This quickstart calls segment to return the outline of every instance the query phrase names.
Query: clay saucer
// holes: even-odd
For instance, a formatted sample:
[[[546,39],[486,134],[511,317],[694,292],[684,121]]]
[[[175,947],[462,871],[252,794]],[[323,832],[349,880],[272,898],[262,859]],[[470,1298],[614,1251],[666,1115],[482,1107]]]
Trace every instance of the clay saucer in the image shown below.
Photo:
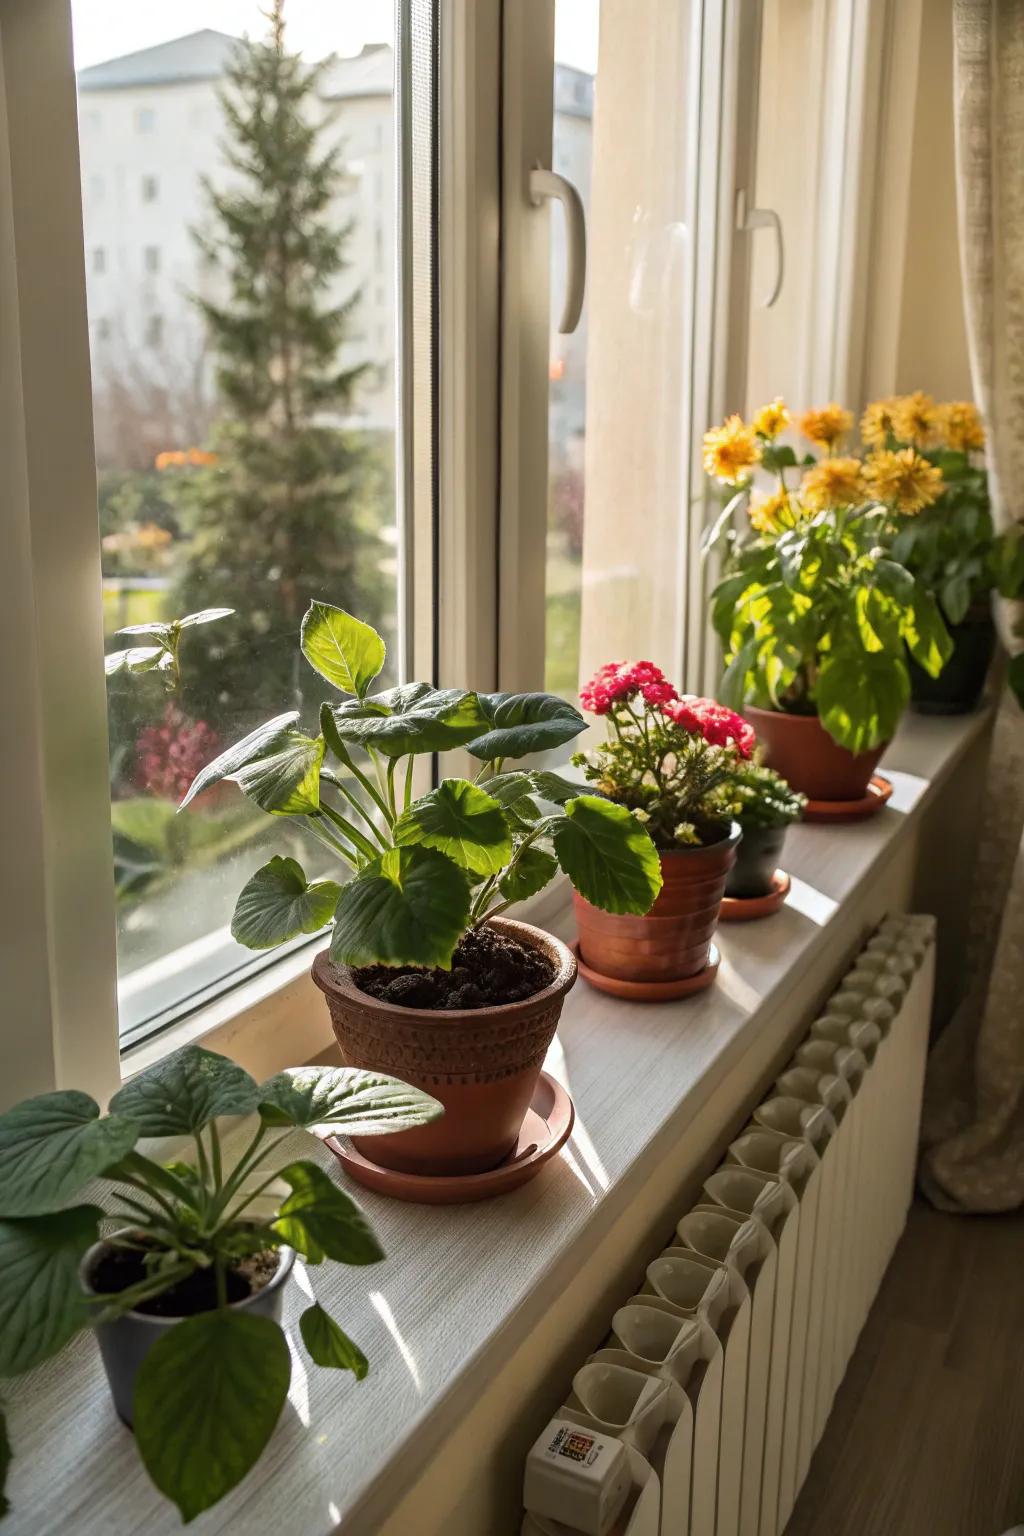
[[[776,869],[772,878],[770,890],[762,896],[748,897],[723,897],[718,917],[720,921],[741,921],[754,920],[772,915],[781,908],[790,889],[791,883],[790,876],[784,870]]]
[[[580,975],[597,990],[624,1000],[640,1002],[658,1002],[682,998],[710,987],[714,982],[720,962],[720,955],[716,945],[711,944],[708,963],[703,970],[691,976],[664,981],[632,981],[606,975],[591,968],[580,958],[578,939],[569,945],[576,958]]]
[[[533,1179],[569,1138],[574,1121],[574,1105],[567,1091],[554,1078],[542,1071],[515,1148],[499,1166],[486,1172],[463,1175],[427,1175],[406,1173],[379,1165],[355,1150],[347,1138],[328,1137],[325,1142],[349,1175],[360,1184],[380,1194],[405,1201],[429,1204],[448,1204],[478,1202],[506,1193]]]
[[[880,774],[875,774],[870,781],[867,794],[856,800],[808,800],[803,813],[803,819],[808,822],[846,822],[867,818],[881,810],[891,797],[893,790],[892,783]]]

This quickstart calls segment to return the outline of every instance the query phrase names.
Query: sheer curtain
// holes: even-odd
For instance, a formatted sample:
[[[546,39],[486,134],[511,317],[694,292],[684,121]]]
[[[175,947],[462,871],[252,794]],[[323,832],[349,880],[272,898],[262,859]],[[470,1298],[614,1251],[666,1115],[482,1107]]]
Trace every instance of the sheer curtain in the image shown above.
[[[974,1212],[1009,1211],[1024,1205],[1024,713],[1008,694],[1003,698],[995,728],[966,946],[970,979],[965,999],[933,1051],[926,1085],[921,1182],[931,1201],[942,1208]],[[954,96],[961,257],[974,393],[987,423],[989,472],[995,513],[1001,527],[1024,518],[1024,5],[1018,0],[953,0]],[[1021,615],[999,615],[1009,647],[1019,649],[1022,641],[1011,633]]]

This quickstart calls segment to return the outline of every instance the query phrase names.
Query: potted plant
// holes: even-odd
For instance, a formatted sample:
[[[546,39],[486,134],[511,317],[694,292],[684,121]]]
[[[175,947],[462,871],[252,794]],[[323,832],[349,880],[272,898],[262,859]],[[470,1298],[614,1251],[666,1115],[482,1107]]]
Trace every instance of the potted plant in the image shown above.
[[[315,1160],[294,1156],[293,1132],[380,1134],[423,1124],[441,1115],[440,1103],[392,1078],[342,1068],[310,1067],[286,1070],[260,1085],[230,1059],[189,1045],[126,1082],[103,1116],[94,1100],[78,1091],[52,1092],[24,1101],[0,1116],[0,1377],[18,1376],[57,1354],[84,1328],[95,1328],[117,1413],[135,1432],[139,1453],[152,1480],[188,1521],[223,1497],[255,1464],[274,1429],[287,1395],[291,1371],[288,1343],[280,1326],[283,1290],[297,1251],[310,1266],[327,1259],[360,1266],[381,1260],[384,1253],[359,1208]],[[314,1363],[366,1376],[367,1358],[315,1300],[301,1313],[298,1329]],[[194,1161],[162,1160],[138,1150],[147,1138],[179,1138],[193,1149]],[[240,1155],[230,1159],[222,1122],[242,1116],[255,1117]]]
[[[741,829],[742,834],[735,863],[727,878],[725,896],[744,900],[769,896],[773,887],[773,879],[780,860],[787,828],[801,817],[807,799],[792,789],[785,779],[763,764],[751,760],[741,762],[725,792],[731,803],[732,812]]]
[[[561,869],[593,904],[621,914],[646,912],[661,887],[657,853],[642,826],[626,811],[547,771],[508,770],[508,763],[565,743],[586,727],[577,709],[548,694],[485,694],[413,683],[371,693],[385,660],[385,642],[370,626],[337,608],[315,601],[302,623],[301,649],[309,664],[345,698],[322,704],[317,735],[303,732],[293,711],[259,728],[202,769],[181,804],[227,777],[270,814],[290,817],[337,860],[348,881],[309,879],[295,859],[275,857],[252,877],[239,895],[231,930],[237,941],[254,949],[271,947],[334,924],[329,951],[313,961],[313,980],[325,994],[344,1059],[349,1065],[394,1073],[436,1095],[447,1111],[442,1122],[391,1137],[372,1151],[376,1161],[401,1172],[444,1175],[479,1172],[499,1165],[515,1144],[576,968],[570,951],[550,934],[500,915],[546,886]],[[475,779],[447,778],[418,799],[412,793],[416,758],[462,747],[480,764]]]
[[[662,874],[662,890],[646,915],[623,915],[600,910],[579,890],[574,897],[581,959],[596,976],[633,983],[665,984],[696,977],[708,968],[710,946],[727,877],[734,863],[740,834],[723,793],[751,751],[755,733],[736,713],[706,698],[680,697],[658,668],[643,660],[637,663],[610,663],[600,669],[580,693],[584,708],[606,720],[609,738],[594,751],[576,754],[573,761],[602,794],[645,826],[658,852]]]
[[[726,545],[723,573],[711,596],[713,624],[724,645],[727,665],[719,693],[724,702],[745,712],[765,745],[766,759],[798,792],[825,802],[860,800],[909,700],[908,652],[930,676],[938,676],[952,649],[935,597],[882,544],[893,506],[907,513],[936,501],[943,489],[942,471],[911,448],[902,455],[874,454],[864,461],[837,452],[853,421],[850,413],[835,405],[804,413],[799,430],[822,454],[798,454],[778,439],[790,420],[785,406],[778,400],[758,413],[749,426],[736,416],[705,436],[705,467],[720,483],[737,488],[707,536],[707,551]],[[755,494],[755,475],[770,475],[773,489]],[[739,508],[746,508],[746,530],[737,533],[731,521]]]
[[[986,440],[978,409],[969,402],[936,403],[930,396],[917,391],[912,395],[874,401],[861,418],[861,439],[878,454],[903,455],[915,450],[941,472],[943,489],[937,499],[915,511],[893,503],[889,531],[892,554],[937,600],[952,638],[952,654],[938,677],[932,677],[910,656],[911,705],[921,713],[956,714],[973,711],[981,697],[995,648],[996,635],[991,600],[996,591],[1007,597],[1018,597],[1024,575],[1024,540],[1019,531],[997,534],[993,525],[986,468],[980,456]]]

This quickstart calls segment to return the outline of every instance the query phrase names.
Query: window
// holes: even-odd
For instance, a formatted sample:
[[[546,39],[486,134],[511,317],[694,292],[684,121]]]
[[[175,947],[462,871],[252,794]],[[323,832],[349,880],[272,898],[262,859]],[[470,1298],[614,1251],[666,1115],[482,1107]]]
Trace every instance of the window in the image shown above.
[[[152,348],[158,348],[162,345],[164,332],[164,320],[162,315],[154,314],[146,317],[145,326],[145,340],[147,345]]]
[[[112,333],[112,326],[108,317],[101,316],[96,319],[94,326],[94,332],[97,342],[105,342],[110,340]]]
[[[146,246],[143,252],[143,260],[144,270],[150,274],[155,274],[159,272],[160,268],[160,249],[156,246]]]
[[[145,203],[151,203],[156,201],[159,193],[159,185],[158,178],[154,175],[144,175],[141,182],[141,200]]]
[[[92,271],[96,274],[102,274],[106,272],[106,253],[105,248],[100,246],[93,249],[92,254]]]
[[[137,107],[135,114],[135,122],[136,130],[141,133],[152,132],[156,124],[156,111],[152,108],[147,106]]]
[[[105,180],[103,176],[96,175],[89,178],[88,187],[88,194],[90,199],[95,202],[100,200],[103,196],[105,192]]]

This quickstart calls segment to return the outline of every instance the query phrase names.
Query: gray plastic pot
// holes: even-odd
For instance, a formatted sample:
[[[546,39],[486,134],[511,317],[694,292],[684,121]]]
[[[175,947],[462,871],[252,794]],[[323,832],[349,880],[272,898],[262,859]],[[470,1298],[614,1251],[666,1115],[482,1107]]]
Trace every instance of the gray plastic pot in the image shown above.
[[[130,1429],[133,1425],[133,1407],[136,1376],[148,1352],[166,1331],[186,1319],[179,1317],[164,1317],[130,1311],[115,1319],[96,1326],[95,1331],[115,1408],[120,1418]],[[281,1322],[285,1285],[295,1260],[294,1250],[282,1247],[275,1276],[254,1295],[232,1304],[232,1310],[246,1310]],[[90,1279],[92,1271],[108,1244],[104,1241],[92,1246],[83,1257],[79,1272],[83,1289],[90,1295],[96,1294]]]
[[[772,880],[780,858],[787,829],[784,825],[772,827],[744,827],[737,853],[736,861],[727,879],[725,893],[727,897],[744,899],[762,897],[772,890]]]

